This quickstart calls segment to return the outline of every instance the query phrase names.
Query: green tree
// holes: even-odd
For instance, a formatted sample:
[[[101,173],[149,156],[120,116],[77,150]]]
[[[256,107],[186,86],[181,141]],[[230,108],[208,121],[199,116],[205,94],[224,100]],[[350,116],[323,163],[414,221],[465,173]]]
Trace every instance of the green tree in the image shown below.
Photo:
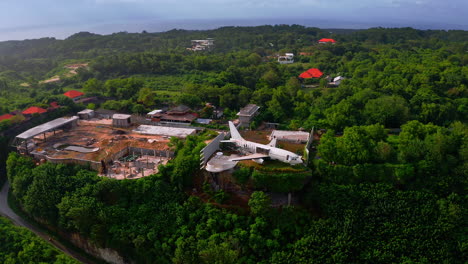
[[[200,251],[199,255],[203,263],[212,264],[210,263],[219,264],[231,264],[238,263],[238,257],[239,253],[235,250],[231,249],[230,245],[226,242],[219,243],[214,241],[210,241],[206,247]]]
[[[271,200],[269,196],[263,192],[261,191],[256,191],[252,193],[248,203],[249,206],[252,214],[256,216],[263,216],[270,210]]]
[[[403,97],[395,96],[386,96],[375,99],[369,100],[365,106],[364,115],[367,119],[367,123],[370,124],[378,123],[382,124],[386,127],[398,127],[409,119],[409,109],[406,102]]]
[[[100,94],[103,92],[104,84],[100,81],[95,78],[92,78],[88,80],[83,84],[83,89],[85,93],[90,94]]]

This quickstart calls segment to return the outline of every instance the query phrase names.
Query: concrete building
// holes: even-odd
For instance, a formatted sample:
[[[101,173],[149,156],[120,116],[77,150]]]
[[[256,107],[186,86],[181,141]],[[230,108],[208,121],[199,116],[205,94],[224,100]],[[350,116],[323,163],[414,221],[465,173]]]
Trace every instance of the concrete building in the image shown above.
[[[139,127],[133,130],[133,132],[140,134],[149,135],[158,135],[168,137],[172,137],[185,138],[189,135],[193,135],[196,134],[196,129],[188,128],[180,128],[174,127],[158,126],[144,125],[140,125]]]
[[[96,115],[95,114],[94,110],[88,109],[84,109],[86,110],[83,110],[77,113],[77,114],[80,119],[87,120],[92,118]]]
[[[259,111],[260,107],[254,104],[248,104],[248,105],[241,109],[237,114],[239,116],[240,126],[244,127],[248,127],[253,119],[253,118],[259,114]]]
[[[121,114],[114,114],[112,117],[112,125],[115,127],[129,127],[131,124],[131,115]]]
[[[291,131],[277,130],[273,130],[270,136],[269,135],[269,140],[277,139],[279,141],[283,141],[295,143],[305,143],[309,140],[310,134],[311,133],[300,131]]]

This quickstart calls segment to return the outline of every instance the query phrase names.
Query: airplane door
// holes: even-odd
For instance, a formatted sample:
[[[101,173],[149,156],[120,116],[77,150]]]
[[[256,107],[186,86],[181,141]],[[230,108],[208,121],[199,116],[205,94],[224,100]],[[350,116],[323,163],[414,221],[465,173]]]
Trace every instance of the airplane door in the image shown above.
[[[259,147],[256,147],[256,153],[265,154],[265,155],[269,155],[270,150],[268,149],[263,148]]]

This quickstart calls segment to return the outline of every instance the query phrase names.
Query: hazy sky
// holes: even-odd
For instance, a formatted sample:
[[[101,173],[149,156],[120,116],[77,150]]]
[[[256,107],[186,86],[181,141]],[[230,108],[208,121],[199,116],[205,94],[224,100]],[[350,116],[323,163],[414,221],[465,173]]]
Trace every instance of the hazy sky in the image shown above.
[[[345,27],[350,28],[380,26],[410,26],[422,28],[447,28],[468,29],[468,0],[268,0],[199,0],[195,1],[155,0],[0,0],[0,40],[32,38],[51,36],[62,38],[79,31],[90,31],[98,33],[111,33],[117,31],[140,31],[145,29],[150,32],[178,28],[211,28],[221,25],[233,24],[231,25],[262,24],[265,20],[269,23],[292,23],[313,25],[316,20],[319,27]],[[210,23],[209,20],[217,20],[219,23]]]

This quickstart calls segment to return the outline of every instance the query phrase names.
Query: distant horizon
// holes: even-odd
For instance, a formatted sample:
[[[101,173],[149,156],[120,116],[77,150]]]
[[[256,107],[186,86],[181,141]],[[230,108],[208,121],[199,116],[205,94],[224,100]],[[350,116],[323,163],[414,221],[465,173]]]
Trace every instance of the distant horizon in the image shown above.
[[[363,30],[376,27],[391,28],[400,28],[409,27],[422,30],[468,30],[468,25],[459,25],[439,23],[437,22],[432,23],[412,21],[381,22],[363,21],[355,21],[314,19],[260,18],[258,19],[163,19],[141,20],[130,19],[105,23],[93,23],[80,25],[68,24],[58,24],[30,26],[22,26],[6,28],[0,28],[0,41],[18,41],[45,38],[54,38],[62,40],[80,32],[88,32],[101,35],[107,35],[121,32],[136,33],[140,33],[144,31],[151,33],[157,33],[164,32],[175,29],[188,30],[212,30],[223,27],[232,26],[246,27],[251,26],[274,25],[286,24],[291,25],[295,24],[310,27],[316,27],[322,29],[350,29]]]

